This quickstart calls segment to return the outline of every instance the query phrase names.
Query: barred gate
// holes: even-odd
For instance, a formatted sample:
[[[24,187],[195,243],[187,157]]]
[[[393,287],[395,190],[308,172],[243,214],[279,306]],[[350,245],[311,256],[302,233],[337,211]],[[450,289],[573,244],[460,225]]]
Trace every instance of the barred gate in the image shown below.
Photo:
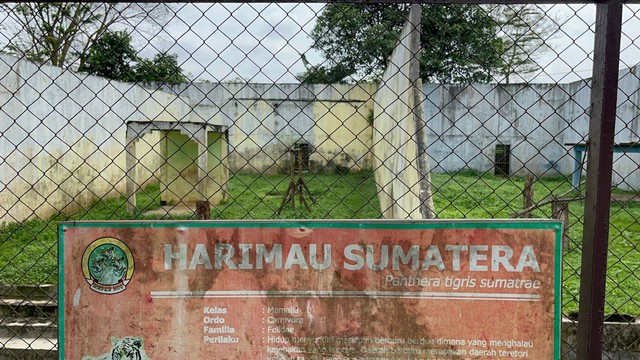
[[[66,220],[203,219],[556,218],[565,221],[563,272],[563,358],[640,359],[640,172],[640,5],[612,0],[601,4],[502,4],[449,0],[421,5],[421,16],[407,22],[408,4],[373,2],[367,3],[141,4],[9,3],[0,5],[0,317],[0,359],[56,359],[57,222]],[[598,325],[606,320],[602,345]]]

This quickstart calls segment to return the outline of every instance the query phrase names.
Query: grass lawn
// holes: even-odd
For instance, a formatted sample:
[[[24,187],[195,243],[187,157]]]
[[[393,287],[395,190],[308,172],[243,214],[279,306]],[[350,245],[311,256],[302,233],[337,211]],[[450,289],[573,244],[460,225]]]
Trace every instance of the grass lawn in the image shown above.
[[[308,174],[304,176],[310,191],[318,202],[309,212],[298,205],[294,210],[288,203],[279,217],[275,215],[290,180],[286,175],[263,176],[253,175],[234,175],[229,182],[229,199],[212,209],[212,219],[272,219],[276,218],[339,219],[369,219],[381,217],[373,175],[367,171],[348,175],[328,174]],[[57,278],[56,249],[58,220],[112,220],[151,219],[141,213],[159,207],[159,187],[151,186],[138,193],[138,214],[126,213],[124,197],[98,201],[86,210],[69,216],[59,215],[46,220],[32,220],[0,227],[0,283],[55,283]],[[433,174],[434,201],[438,217],[444,219],[509,218],[514,212],[522,209],[522,197],[523,179],[497,177],[466,172],[453,175]],[[615,312],[640,315],[640,205],[634,202],[624,203],[613,202],[611,210],[610,251],[608,264],[607,313]],[[581,252],[582,225],[584,201],[574,201],[569,204],[570,219],[569,234],[571,242],[564,255],[563,278],[563,308],[565,313],[577,311]],[[571,185],[564,178],[542,180],[536,184],[536,200],[546,199],[550,194],[561,194],[571,190]],[[551,215],[550,204],[532,212],[532,217],[547,218]]]
[[[159,219],[159,216],[145,216],[143,213],[160,207],[160,193],[159,186],[150,186],[137,193],[138,212],[133,214],[127,213],[125,197],[111,198],[96,202],[85,210],[68,216],[60,215],[44,220],[37,219],[19,223],[14,223],[0,227],[0,284],[32,284],[57,283],[57,225],[58,221],[77,220],[138,220]],[[325,174],[304,176],[308,187],[318,203],[312,206],[310,212],[299,206],[294,209],[288,203],[278,218],[349,219],[381,217],[373,175],[366,172],[347,175]],[[275,213],[289,184],[289,177],[282,175],[265,176],[251,175],[236,175],[231,178],[228,186],[229,198],[212,210],[212,219],[265,219],[276,218]],[[178,217],[170,219],[187,219],[191,217]]]

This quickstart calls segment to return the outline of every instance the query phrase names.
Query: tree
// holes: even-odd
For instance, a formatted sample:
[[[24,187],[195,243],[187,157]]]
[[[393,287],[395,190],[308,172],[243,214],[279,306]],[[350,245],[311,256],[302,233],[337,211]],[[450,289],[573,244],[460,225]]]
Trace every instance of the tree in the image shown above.
[[[503,41],[496,33],[497,22],[478,5],[423,5],[421,25],[422,37],[421,75],[424,81],[449,82],[478,81],[488,81],[492,79],[494,70],[502,64],[500,56],[504,45]],[[406,4],[328,4],[318,18],[310,36],[314,40],[313,48],[321,52],[327,60],[317,68],[327,72],[339,66],[345,69],[354,69],[349,75],[357,80],[379,75],[385,68],[387,60],[396,44],[410,6]],[[313,74],[304,77],[315,79]]]
[[[504,41],[504,51],[502,55],[503,64],[500,70],[505,82],[509,83],[511,78],[517,76],[521,79],[540,70],[538,59],[548,51],[552,49],[549,44],[551,39],[557,34],[562,20],[541,10],[537,5],[526,4],[493,5],[487,9],[497,21],[500,35]]]
[[[137,54],[131,43],[131,36],[122,30],[117,32],[108,32],[94,42],[87,52],[82,58],[78,71],[84,72],[110,79],[125,81],[131,81],[135,80],[136,75],[132,67],[132,63],[138,60]]]
[[[147,59],[140,59],[135,67],[135,80],[143,82],[152,82],[170,84],[180,84],[189,80],[183,75],[183,71],[179,65],[177,59],[177,54],[169,54],[165,51],[160,53],[156,54],[153,60]]]
[[[131,36],[123,31],[112,32],[108,31],[100,38],[96,40],[86,53],[81,58],[81,65],[78,70],[90,74],[121,81],[155,82],[169,84],[178,84],[188,80],[182,73],[182,70],[178,63],[176,54],[170,54],[163,52],[156,54],[153,59],[140,58],[131,44]]]
[[[421,24],[421,77],[426,82],[458,83],[465,82],[487,82],[523,69],[531,63],[531,52],[541,47],[540,42],[532,40],[532,34],[519,34],[524,28],[536,31],[537,39],[547,40],[541,34],[545,25],[544,14],[532,6],[498,6],[487,8],[477,5],[423,5]],[[333,81],[336,74],[349,73],[340,80],[350,77],[357,81],[377,76],[384,70],[387,60],[396,44],[408,10],[408,4],[329,4],[324,9],[310,35],[314,42],[312,47],[323,54],[325,61],[321,64],[307,67],[307,72],[298,76],[302,81],[311,83]],[[516,15],[510,15],[506,10],[514,10]]]
[[[173,13],[172,8],[165,4],[131,3],[4,3],[0,4],[0,11],[5,26],[4,33],[9,42],[3,51],[40,63],[63,67],[75,68],[83,65],[81,55],[87,52],[90,47],[109,30],[115,27],[126,28],[134,28],[138,31],[153,32],[165,25]]]
[[[332,68],[322,65],[311,65],[307,60],[305,54],[299,54],[307,71],[295,77],[302,83],[315,84],[320,83],[324,83],[328,84],[344,82],[345,79],[357,71],[356,69],[343,63],[336,63]]]

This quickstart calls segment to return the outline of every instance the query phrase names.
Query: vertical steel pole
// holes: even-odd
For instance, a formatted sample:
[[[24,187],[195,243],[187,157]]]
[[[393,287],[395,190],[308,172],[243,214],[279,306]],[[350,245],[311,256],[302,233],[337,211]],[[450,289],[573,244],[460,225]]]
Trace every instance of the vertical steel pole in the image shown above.
[[[591,111],[589,128],[586,189],[580,292],[577,359],[590,360],[602,359],[602,335],[604,315],[610,207],[613,153],[617,100],[622,11],[623,7],[621,0],[608,0],[597,4],[593,74],[591,92]]]

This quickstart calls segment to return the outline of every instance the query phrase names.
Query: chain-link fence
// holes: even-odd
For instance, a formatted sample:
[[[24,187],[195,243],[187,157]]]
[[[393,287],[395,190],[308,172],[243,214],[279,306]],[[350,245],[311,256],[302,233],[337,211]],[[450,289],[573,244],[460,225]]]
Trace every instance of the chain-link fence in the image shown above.
[[[585,184],[594,51],[595,5],[472,4],[423,4],[416,32],[403,32],[409,4],[169,4],[7,3],[0,5],[0,257],[0,359],[56,358],[57,350],[57,222],[64,220],[190,219],[232,219],[517,218],[556,218],[565,221],[562,288],[563,358],[575,358],[584,223],[600,219],[585,219]],[[606,286],[604,357],[612,359],[640,358],[640,162],[640,6],[626,4],[623,11]]]

